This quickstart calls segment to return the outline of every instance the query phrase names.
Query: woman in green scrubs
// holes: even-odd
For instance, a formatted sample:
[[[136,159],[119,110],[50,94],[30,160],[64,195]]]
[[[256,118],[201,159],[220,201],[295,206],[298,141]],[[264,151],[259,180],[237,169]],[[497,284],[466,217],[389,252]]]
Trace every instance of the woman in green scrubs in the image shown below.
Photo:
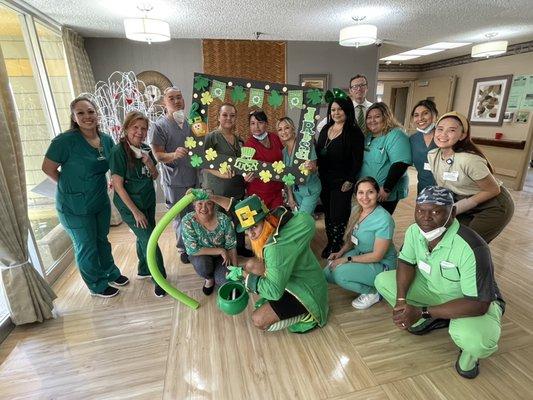
[[[370,176],[376,179],[380,187],[378,195],[378,203],[392,215],[399,201],[408,195],[408,179],[406,171],[412,162],[409,139],[389,108],[385,103],[379,102],[369,107],[366,114],[366,124],[368,132],[365,137],[363,165],[360,171],[360,177]]]
[[[374,178],[370,177],[361,178],[356,184],[355,193],[359,207],[355,208],[351,215],[344,237],[344,244],[340,251],[330,255],[328,264],[324,270],[325,277],[328,282],[336,284],[346,289],[361,294],[352,301],[352,306],[357,309],[365,309],[380,301],[380,297],[374,285],[375,276],[386,270],[396,269],[397,254],[392,241],[395,227],[394,221],[389,213],[378,204],[377,200],[380,187]]]
[[[316,160],[317,158],[314,144],[313,143],[309,156],[309,160],[303,164],[309,172],[307,179],[305,184],[297,184],[287,187],[288,203],[293,210],[305,212],[312,215],[319,199],[322,187],[317,171]],[[277,121],[277,132],[284,147],[282,152],[284,164],[288,167],[292,166],[294,162],[294,156],[296,144],[296,132],[295,125],[292,119],[288,117],[283,117]]]
[[[126,115],[123,125],[124,136],[120,140],[111,150],[110,161],[110,167],[113,185],[115,190],[114,203],[124,220],[137,237],[136,246],[138,261],[138,279],[151,278],[147,263],[147,249],[149,238],[156,224],[155,219],[156,198],[153,181],[158,178],[158,172],[155,166],[156,162],[149,146],[143,143],[147,135],[149,120],[142,112],[132,111]],[[161,251],[157,246],[156,255],[157,265],[162,275],[166,277]],[[156,284],[155,289],[155,295],[162,298],[166,292]]]
[[[107,190],[106,172],[109,168],[108,158],[113,144],[111,137],[100,132],[98,128],[98,117],[95,104],[89,98],[81,96],[73,100],[70,105],[71,115],[71,129],[59,135],[53,139],[46,153],[42,167],[43,172],[57,184],[56,203],[59,219],[73,242],[76,260],[82,277],[93,296],[112,297],[118,294],[119,290],[111,285],[123,286],[129,283],[128,277],[123,276],[114,262],[111,252],[111,246],[107,238],[109,231],[111,210]]]

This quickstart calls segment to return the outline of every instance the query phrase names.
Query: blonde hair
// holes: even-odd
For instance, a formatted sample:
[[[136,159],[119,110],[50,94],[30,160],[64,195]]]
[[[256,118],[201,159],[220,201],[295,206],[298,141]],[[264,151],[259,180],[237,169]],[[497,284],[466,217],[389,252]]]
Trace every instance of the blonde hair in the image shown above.
[[[366,119],[368,116],[369,112],[375,109],[379,110],[381,112],[384,124],[384,129],[383,134],[386,134],[395,128],[403,128],[399,121],[393,115],[392,111],[386,103],[382,102],[378,102],[371,105],[368,109],[365,116],[365,129],[366,127]]]

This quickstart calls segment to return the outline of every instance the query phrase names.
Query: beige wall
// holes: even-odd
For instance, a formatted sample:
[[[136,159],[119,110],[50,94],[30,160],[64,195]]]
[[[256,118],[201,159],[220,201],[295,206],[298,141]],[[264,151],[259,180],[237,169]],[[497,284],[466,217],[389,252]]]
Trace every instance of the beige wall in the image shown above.
[[[468,115],[474,79],[478,78],[510,74],[514,75],[533,74],[533,52],[511,56],[485,60],[478,62],[428,71],[419,73],[415,79],[430,81],[434,78],[439,78],[456,75],[457,81],[452,109]],[[487,146],[481,146],[483,150],[495,168],[499,179],[503,180],[508,187],[516,190],[521,189],[531,152],[531,146],[533,131],[533,111],[528,124],[508,123],[504,122],[502,126],[472,126],[472,136],[493,139],[495,132],[503,132],[504,139],[521,141],[526,139],[526,149],[518,150]],[[390,79],[390,73],[380,73],[378,79]],[[413,73],[409,72],[404,75],[403,79],[413,79]],[[394,72],[394,78],[398,80],[403,76]]]

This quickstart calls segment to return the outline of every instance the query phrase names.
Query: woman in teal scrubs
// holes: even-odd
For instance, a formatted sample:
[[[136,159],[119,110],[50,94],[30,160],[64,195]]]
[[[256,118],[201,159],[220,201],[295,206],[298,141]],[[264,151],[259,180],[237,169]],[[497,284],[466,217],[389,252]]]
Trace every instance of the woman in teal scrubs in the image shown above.
[[[365,139],[363,163],[359,177],[371,176],[376,179],[380,187],[378,195],[378,203],[392,215],[399,201],[408,195],[408,178],[405,170],[412,164],[409,139],[392,113],[390,109],[385,103],[379,102],[369,107],[366,114],[367,133]]]
[[[361,294],[352,301],[352,307],[359,309],[365,309],[380,301],[379,295],[374,285],[374,281],[377,275],[383,271],[395,269],[397,254],[392,241],[395,227],[394,221],[391,216],[377,201],[380,188],[376,180],[371,177],[364,177],[357,182],[355,188],[356,198],[360,207],[355,208],[351,215],[344,237],[344,244],[340,251],[330,255],[328,264],[324,270],[325,277],[328,282],[337,284],[345,289]]]
[[[123,125],[124,135],[116,145],[112,148],[109,161],[113,185],[115,192],[113,200],[122,217],[136,236],[136,246],[138,261],[137,279],[145,279],[151,277],[147,262],[147,250],[149,238],[156,224],[155,220],[156,198],[153,181],[158,178],[158,172],[155,166],[156,162],[149,146],[143,143],[147,135],[149,120],[144,114],[138,111],[132,111],[126,115]],[[161,274],[166,277],[162,255],[158,246],[156,252],[156,261]],[[162,297],[166,294],[164,290],[156,284],[154,293],[158,297]]]
[[[309,156],[309,160],[303,164],[309,172],[307,179],[305,184],[297,184],[287,187],[288,197],[288,203],[291,209],[308,213],[313,214],[315,208],[321,193],[321,183],[317,172],[315,147],[313,144]],[[293,166],[296,141],[296,131],[294,123],[292,119],[288,117],[283,117],[277,121],[277,132],[284,147],[282,151],[284,164],[288,167]]]
[[[95,104],[89,99],[83,96],[75,99],[70,103],[71,117],[71,129],[59,135],[53,139],[46,153],[42,167],[44,173],[58,184],[56,195],[56,207],[60,221],[73,241],[76,260],[82,277],[93,296],[112,297],[119,293],[118,289],[109,285],[123,286],[129,283],[128,277],[123,276],[114,262],[111,252],[111,246],[107,238],[109,231],[111,210],[107,190],[106,172],[109,168],[108,158],[113,144],[111,137],[100,132],[97,123],[98,117]]]

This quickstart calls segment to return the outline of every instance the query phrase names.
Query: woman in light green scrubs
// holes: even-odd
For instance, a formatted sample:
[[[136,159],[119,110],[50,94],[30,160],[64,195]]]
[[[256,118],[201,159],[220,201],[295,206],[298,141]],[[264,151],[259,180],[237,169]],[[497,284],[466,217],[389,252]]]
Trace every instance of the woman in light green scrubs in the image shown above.
[[[107,190],[106,172],[109,168],[108,158],[113,144],[111,137],[98,131],[96,105],[89,99],[83,96],[75,99],[70,103],[71,117],[71,129],[59,135],[53,139],[46,153],[42,167],[44,173],[58,184],[56,195],[56,207],[60,221],[73,241],[76,260],[82,277],[93,296],[114,297],[120,290],[110,285],[123,286],[129,282],[128,278],[123,276],[114,262],[111,252],[111,246],[107,238],[109,231],[111,210]]]
[[[380,187],[378,195],[378,203],[392,215],[399,201],[407,196],[409,183],[406,170],[412,164],[410,143],[409,139],[392,113],[389,107],[385,103],[379,102],[369,107],[366,114],[367,133],[365,137],[363,164],[359,176],[363,177],[370,176],[376,179]]]
[[[144,114],[138,111],[134,111],[127,114],[123,123],[124,136],[120,140],[111,150],[110,161],[110,168],[115,192],[113,201],[120,213],[122,218],[128,225],[137,238],[136,245],[138,264],[137,279],[151,278],[147,263],[147,250],[149,238],[156,224],[155,220],[156,198],[153,180],[157,179],[158,172],[155,166],[156,162],[149,146],[143,143],[147,135],[149,120]],[[162,275],[166,277],[161,251],[157,246],[156,251],[157,265]],[[158,297],[162,297],[166,294],[164,290],[156,284],[154,293]]]
[[[292,209],[308,213],[312,215],[319,199],[322,187],[317,171],[316,160],[317,158],[314,145],[313,143],[309,156],[309,160],[304,164],[309,173],[308,177],[304,184],[297,184],[287,187],[289,205]],[[284,164],[288,167],[293,166],[296,141],[296,132],[295,125],[291,118],[287,117],[283,117],[277,121],[277,132],[284,147],[282,152]]]
[[[345,289],[361,294],[352,303],[353,308],[360,309],[368,308],[379,301],[379,295],[374,285],[374,281],[377,275],[383,271],[395,269],[397,254],[392,241],[395,227],[394,221],[391,216],[377,201],[379,190],[379,186],[376,180],[370,176],[361,179],[356,183],[355,190],[356,197],[359,207],[355,208],[351,215],[344,237],[344,244],[340,251],[330,255],[328,264],[324,270],[325,277],[328,282],[337,284]]]

